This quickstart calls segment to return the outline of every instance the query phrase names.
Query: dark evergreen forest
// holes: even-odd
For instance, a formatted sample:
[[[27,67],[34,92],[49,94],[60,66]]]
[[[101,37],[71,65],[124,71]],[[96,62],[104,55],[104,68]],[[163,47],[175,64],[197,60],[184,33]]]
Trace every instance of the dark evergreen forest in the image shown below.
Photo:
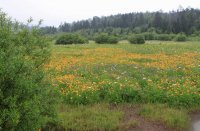
[[[106,16],[98,17],[96,16],[90,19],[77,21],[72,23],[67,23],[67,22],[60,24],[58,28],[57,28],[53,26],[43,27],[43,30],[45,34],[53,34],[57,32],[80,32],[84,34],[90,35],[90,34],[103,32],[115,34],[123,34],[148,32],[165,33],[174,33],[176,34],[182,32],[188,35],[192,34],[200,30],[200,10],[198,9],[191,8],[188,8],[184,9],[179,9],[175,11],[167,12],[158,11],[156,12],[149,12],[141,13],[143,12],[131,13],[121,14]]]

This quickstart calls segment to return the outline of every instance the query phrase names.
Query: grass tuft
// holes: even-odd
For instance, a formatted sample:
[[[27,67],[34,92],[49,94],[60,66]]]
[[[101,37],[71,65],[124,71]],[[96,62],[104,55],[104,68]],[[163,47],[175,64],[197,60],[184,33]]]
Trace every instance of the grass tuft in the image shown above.
[[[174,128],[177,130],[183,130],[188,128],[189,124],[189,118],[186,112],[182,110],[178,110],[173,108],[167,107],[169,106],[159,104],[155,105],[147,104],[142,107],[139,113],[139,115],[140,115],[153,121],[159,122],[159,121],[165,124],[169,127]]]
[[[60,116],[62,125],[66,130],[86,131],[93,130],[116,130],[119,126],[121,120],[123,116],[123,112],[117,110],[113,110],[111,111],[108,106],[109,105],[103,104],[97,104],[99,105],[87,106],[64,106],[62,107],[62,111],[59,116]]]

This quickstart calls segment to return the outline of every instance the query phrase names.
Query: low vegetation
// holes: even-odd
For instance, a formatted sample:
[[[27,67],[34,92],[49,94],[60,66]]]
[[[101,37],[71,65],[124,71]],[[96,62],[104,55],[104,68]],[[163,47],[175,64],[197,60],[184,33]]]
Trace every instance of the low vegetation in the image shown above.
[[[145,42],[145,37],[142,35],[136,34],[138,35],[134,35],[130,37],[129,38],[129,42],[132,44],[144,44]]]
[[[183,43],[163,44],[147,44],[139,46],[133,46],[129,44],[119,44],[114,46],[105,44],[100,46],[93,44],[89,44],[83,47],[79,46],[75,46],[66,48],[64,47],[56,48],[55,52],[61,52],[55,56],[55,58],[61,58],[50,61],[52,62],[46,67],[51,68],[55,68],[57,73],[54,80],[61,89],[66,103],[71,104],[86,104],[104,101],[112,103],[129,102],[152,102],[167,103],[171,106],[178,107],[187,107],[196,106],[200,104],[199,102],[200,98],[198,91],[199,77],[199,52],[198,54],[199,43]]]
[[[133,129],[137,130],[144,129],[142,123],[152,125],[156,123],[173,130],[184,130],[188,128],[189,119],[187,112],[194,110],[199,110],[200,104],[200,45],[198,41],[199,34],[197,30],[190,33],[189,27],[182,33],[183,28],[178,29],[174,27],[165,30],[166,25],[159,24],[159,20],[162,13],[156,12],[152,23],[153,27],[148,26],[147,30],[142,27],[112,29],[112,27],[89,29],[82,30],[78,33],[73,30],[64,27],[67,23],[58,27],[64,32],[45,37],[46,28],[39,30],[39,25],[30,27],[25,25],[20,25],[16,22],[12,22],[4,13],[0,11],[0,98],[1,105],[0,112],[0,130],[103,130],[128,130]],[[55,27],[48,29],[54,32],[59,33]],[[192,10],[198,13],[200,10]],[[138,14],[129,14],[131,15],[138,16]],[[86,40],[90,37],[91,41]],[[33,20],[29,19],[29,23]]]
[[[155,40],[166,41],[171,41],[177,36],[174,34],[157,34],[155,38]]]
[[[158,122],[162,119],[162,122],[171,128],[175,128],[176,126],[181,129],[186,128],[186,124],[189,120],[185,117],[187,113],[180,111],[180,115],[174,116],[175,113],[179,114],[176,108],[183,108],[187,110],[192,108],[199,107],[200,96],[198,86],[200,82],[199,65],[199,59],[200,55],[198,50],[200,46],[198,42],[178,42],[164,41],[166,42],[158,41],[146,41],[147,44],[137,45],[133,45],[125,42],[121,42],[116,45],[106,44],[100,44],[90,43],[84,46],[76,45],[72,45],[61,47],[56,46],[53,50],[54,58],[46,67],[48,69],[55,69],[56,73],[53,80],[55,85],[59,86],[63,96],[63,103],[67,105],[85,105],[99,103],[108,103],[112,104],[123,103],[135,103],[139,104],[143,103],[162,104],[166,104],[166,106],[155,106],[158,118],[154,118],[153,113],[147,117],[141,113],[145,118],[154,120]],[[166,116],[159,115],[159,110],[162,108],[166,108]],[[148,107],[150,111],[152,107],[145,106],[144,110]]]
[[[64,45],[71,44],[83,44],[88,42],[87,39],[77,34],[68,34],[70,33],[62,35],[56,40],[56,44],[60,44]]]
[[[61,107],[61,111],[59,115],[61,119],[61,125],[67,130],[76,130],[80,131],[80,130],[84,131],[93,130],[114,130],[118,129],[120,124],[123,117],[123,112],[116,109],[110,110],[108,104],[97,104],[99,105],[87,106],[83,106],[81,105],[77,107],[78,106],[63,106]]]
[[[171,108],[165,105],[148,105],[150,104],[143,106],[139,113],[140,115],[153,121],[165,123],[166,125],[175,129],[175,130],[179,130],[181,131],[187,129],[189,129],[189,119],[188,115],[184,111],[176,109]]]
[[[118,43],[118,38],[114,36],[110,36],[107,34],[101,34],[97,36],[96,35],[95,41],[96,43],[101,44],[114,44]]]
[[[185,34],[183,33],[178,34],[175,38],[175,42],[176,41],[182,42],[187,40],[187,38]]]

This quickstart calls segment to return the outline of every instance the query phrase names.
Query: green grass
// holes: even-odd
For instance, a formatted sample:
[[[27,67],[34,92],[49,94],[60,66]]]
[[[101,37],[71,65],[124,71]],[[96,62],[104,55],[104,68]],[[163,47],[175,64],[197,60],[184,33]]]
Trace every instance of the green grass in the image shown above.
[[[115,130],[118,128],[119,128],[120,123],[124,113],[118,110],[111,110],[109,109],[107,104],[97,104],[99,105],[87,106],[68,106],[70,105],[63,106],[61,107],[61,111],[59,115],[61,120],[61,125],[67,130],[85,131],[96,130]]]
[[[128,60],[133,61],[143,63],[148,63],[155,62],[155,60],[150,59],[146,58],[143,58],[139,59],[130,59]]]
[[[93,41],[88,44],[60,46],[53,46],[53,54],[55,59],[58,60],[58,64],[63,65],[62,71],[55,73],[59,76],[74,75],[76,80],[67,83],[67,86],[65,83],[59,84],[60,88],[65,90],[64,101],[68,104],[89,104],[102,102],[117,103],[129,102],[146,103],[150,102],[153,103],[165,103],[174,107],[186,107],[188,108],[200,105],[199,86],[200,72],[198,62],[200,63],[198,56],[192,56],[192,55],[200,52],[200,44],[197,42],[189,42],[147,41],[147,44],[139,45],[130,44],[125,41],[115,45],[109,44],[95,44]],[[69,60],[69,62],[62,64],[62,58]],[[164,69],[160,68],[157,63],[164,64]],[[75,62],[76,63],[69,66],[70,61]],[[152,63],[156,66],[144,66]],[[84,87],[89,87],[89,89],[82,91]],[[177,63],[174,67],[170,67],[173,63]],[[195,66],[189,66],[195,62]],[[168,61],[173,60],[171,63]],[[185,53],[191,53],[189,54],[183,54]],[[67,87],[71,85],[71,88]]]
[[[199,99],[198,95],[190,94],[185,94],[181,96],[171,96],[167,93],[171,92],[166,89],[170,86],[173,86],[174,80],[180,83],[182,87],[177,89],[181,90],[179,91],[186,90],[184,83],[186,79],[190,79],[198,84],[198,71],[196,75],[191,76],[190,72],[183,70],[178,70],[173,69],[167,70],[161,70],[154,68],[145,68],[140,66],[126,65],[115,65],[110,64],[102,66],[97,65],[91,66],[74,67],[65,71],[64,74],[75,74],[82,77],[76,78],[83,83],[95,83],[96,86],[98,86],[99,90],[88,90],[83,92],[79,90],[80,96],[70,93],[65,98],[65,102],[71,104],[87,104],[104,101],[113,103],[114,102],[120,103],[121,102],[154,102],[167,103],[172,106],[176,106],[189,107],[199,104]],[[76,85],[75,87],[78,91],[80,87],[81,89],[81,85]],[[161,78],[167,80],[166,82],[161,82]],[[104,80],[105,84],[99,84]],[[158,89],[157,86],[159,86],[162,90]],[[190,78],[187,77],[190,76]]]
[[[189,126],[189,118],[186,112],[187,111],[182,110],[178,110],[178,109],[171,108],[165,105],[156,105],[148,104],[144,106],[143,106],[140,111],[139,114],[144,117],[157,122],[161,122],[165,124],[170,127],[175,128],[177,130],[184,130],[188,128]]]
[[[122,130],[126,130],[130,129],[135,128],[140,124],[139,122],[133,119],[131,120],[130,120],[126,123],[121,125],[119,129]]]
[[[139,45],[135,44],[130,44],[126,41],[123,41],[118,44],[112,45],[114,44],[97,44],[91,41],[89,44],[75,45],[58,46],[54,46],[54,48],[53,48],[55,52],[64,52],[67,50],[72,51],[88,49],[103,48],[118,48],[123,49],[127,51],[132,53],[149,54],[165,53],[168,54],[178,54],[188,52],[200,52],[200,43],[197,41],[178,42],[170,41],[147,41],[146,44]]]
[[[63,100],[63,106],[61,112],[60,112],[61,124],[66,130],[114,130],[123,128],[126,129],[137,127],[141,123],[133,119],[124,124],[121,125],[121,120],[125,112],[117,110],[110,110],[108,105],[96,103],[128,103],[141,105],[146,104],[140,111],[139,114],[146,119],[155,122],[161,123],[177,130],[183,130],[187,128],[189,119],[187,115],[188,111],[199,110],[200,104],[200,60],[198,56],[186,56],[188,55],[200,53],[200,43],[196,41],[178,42],[147,41],[145,45],[137,45],[129,44],[126,40],[115,45],[111,44],[95,44],[93,41],[88,44],[80,45],[53,46],[53,58],[57,60],[58,64],[63,66],[62,71],[57,71],[52,75],[56,77],[58,76],[73,75],[74,78],[68,80],[67,76],[65,83],[56,83],[61,89],[66,91],[62,94]],[[155,63],[158,62],[166,63],[165,68],[160,68],[156,66],[144,66],[147,64]],[[62,64],[62,59],[69,60],[67,63]],[[179,63],[174,67],[169,67],[174,63]],[[86,91],[81,89],[89,87]],[[189,65],[195,63],[194,67]],[[165,56],[159,59],[162,54]],[[136,55],[141,55],[144,57],[139,57]],[[170,63],[171,58],[174,61]],[[70,60],[73,62],[70,66],[70,65]],[[122,63],[124,59],[126,62]],[[178,109],[185,109],[179,111]],[[135,57],[130,57],[132,55]]]

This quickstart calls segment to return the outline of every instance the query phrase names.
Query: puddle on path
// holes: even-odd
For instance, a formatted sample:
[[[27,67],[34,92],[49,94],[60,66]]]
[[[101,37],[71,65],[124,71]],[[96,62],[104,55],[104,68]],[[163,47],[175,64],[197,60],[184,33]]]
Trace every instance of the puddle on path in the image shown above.
[[[192,127],[191,131],[200,131],[200,113],[198,114],[194,114],[191,116],[192,120]]]

